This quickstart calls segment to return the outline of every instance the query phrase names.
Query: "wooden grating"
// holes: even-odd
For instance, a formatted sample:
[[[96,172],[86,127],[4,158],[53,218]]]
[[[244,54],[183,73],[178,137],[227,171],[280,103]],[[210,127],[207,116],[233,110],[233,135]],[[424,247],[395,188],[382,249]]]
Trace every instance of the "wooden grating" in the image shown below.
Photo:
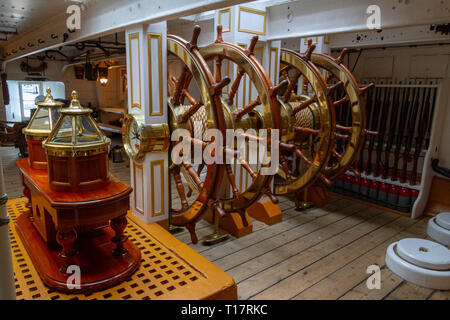
[[[140,267],[129,279],[115,286],[94,293],[76,294],[66,294],[52,290],[45,286],[41,280],[14,227],[14,221],[20,214],[24,214],[28,210],[24,207],[27,201],[24,197],[8,201],[7,207],[8,213],[11,218],[10,227],[10,235],[17,299],[32,300],[127,300],[180,299],[235,299],[237,295],[237,290],[233,279],[213,264],[169,234],[157,224],[141,225],[130,215],[125,233],[128,237],[141,251],[142,258]]]

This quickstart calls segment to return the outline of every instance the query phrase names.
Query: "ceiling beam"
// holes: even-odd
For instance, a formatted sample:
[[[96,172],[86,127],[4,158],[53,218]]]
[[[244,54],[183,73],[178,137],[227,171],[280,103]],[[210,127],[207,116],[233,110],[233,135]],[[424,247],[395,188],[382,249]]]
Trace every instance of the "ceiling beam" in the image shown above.
[[[367,8],[374,3],[380,7],[381,17],[381,28],[385,29],[418,25],[437,24],[450,22],[450,0],[407,1],[377,0],[343,0],[329,1],[303,0],[268,7],[268,14],[269,18],[268,25],[270,33],[267,37],[268,40],[275,40],[326,35],[349,32],[368,31],[367,20],[371,14],[367,14]]]
[[[69,15],[64,12],[48,19],[44,24],[7,42],[4,47],[3,66],[8,62],[49,49],[53,49],[65,44],[77,42],[123,30],[128,26],[135,24],[150,23],[179,18],[185,16],[226,7],[242,3],[249,2],[249,0],[159,0],[151,1],[129,0],[98,0],[81,13],[81,29],[71,32],[67,29],[66,22]]]

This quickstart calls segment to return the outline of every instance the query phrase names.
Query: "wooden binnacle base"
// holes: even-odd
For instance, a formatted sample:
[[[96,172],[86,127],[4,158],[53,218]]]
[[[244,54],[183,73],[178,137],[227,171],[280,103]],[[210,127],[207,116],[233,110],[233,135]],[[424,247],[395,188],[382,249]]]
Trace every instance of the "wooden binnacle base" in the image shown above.
[[[104,187],[109,181],[110,176],[108,172],[108,157],[107,153],[101,153],[90,156],[70,157],[60,157],[49,155],[47,155],[48,163],[48,171],[50,187],[55,191],[68,192],[79,192],[95,190]]]
[[[141,257],[139,249],[120,232],[113,230],[124,226],[115,226],[102,228],[83,233],[83,236],[77,238],[75,233],[72,237],[70,232],[58,236],[58,243],[62,243],[63,250],[57,244],[47,245],[30,220],[29,213],[25,212],[15,221],[15,227],[43,282],[51,288],[58,291],[71,293],[92,292],[120,283],[132,275],[139,266]],[[126,225],[126,219],[116,222]]]
[[[47,160],[44,148],[42,146],[42,141],[44,140],[35,140],[28,137],[27,138],[26,140],[27,144],[29,157],[28,158],[30,166],[34,169],[45,170],[47,169]]]

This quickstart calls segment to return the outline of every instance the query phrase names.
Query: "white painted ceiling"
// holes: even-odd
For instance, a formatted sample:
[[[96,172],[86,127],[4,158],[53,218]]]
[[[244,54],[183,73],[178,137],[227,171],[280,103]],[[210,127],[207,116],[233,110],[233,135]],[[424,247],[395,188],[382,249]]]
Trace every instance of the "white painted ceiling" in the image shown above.
[[[75,4],[83,1],[57,0],[0,0],[0,26],[16,28],[20,36],[21,33],[37,26],[48,18],[61,13],[65,12],[70,4]],[[10,40],[18,36],[9,34],[7,36],[9,41]],[[3,33],[0,37],[4,38]]]

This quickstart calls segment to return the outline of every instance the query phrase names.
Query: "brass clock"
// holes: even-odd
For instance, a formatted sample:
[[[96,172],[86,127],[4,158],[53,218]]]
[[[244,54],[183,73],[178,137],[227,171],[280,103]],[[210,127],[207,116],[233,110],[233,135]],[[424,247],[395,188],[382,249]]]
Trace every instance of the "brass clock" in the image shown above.
[[[130,158],[135,161],[139,161],[143,160],[146,152],[160,152],[168,150],[170,142],[170,134],[168,125],[164,123],[160,124],[145,124],[144,116],[140,114],[128,114],[125,119],[122,129],[122,137],[125,151]]]

